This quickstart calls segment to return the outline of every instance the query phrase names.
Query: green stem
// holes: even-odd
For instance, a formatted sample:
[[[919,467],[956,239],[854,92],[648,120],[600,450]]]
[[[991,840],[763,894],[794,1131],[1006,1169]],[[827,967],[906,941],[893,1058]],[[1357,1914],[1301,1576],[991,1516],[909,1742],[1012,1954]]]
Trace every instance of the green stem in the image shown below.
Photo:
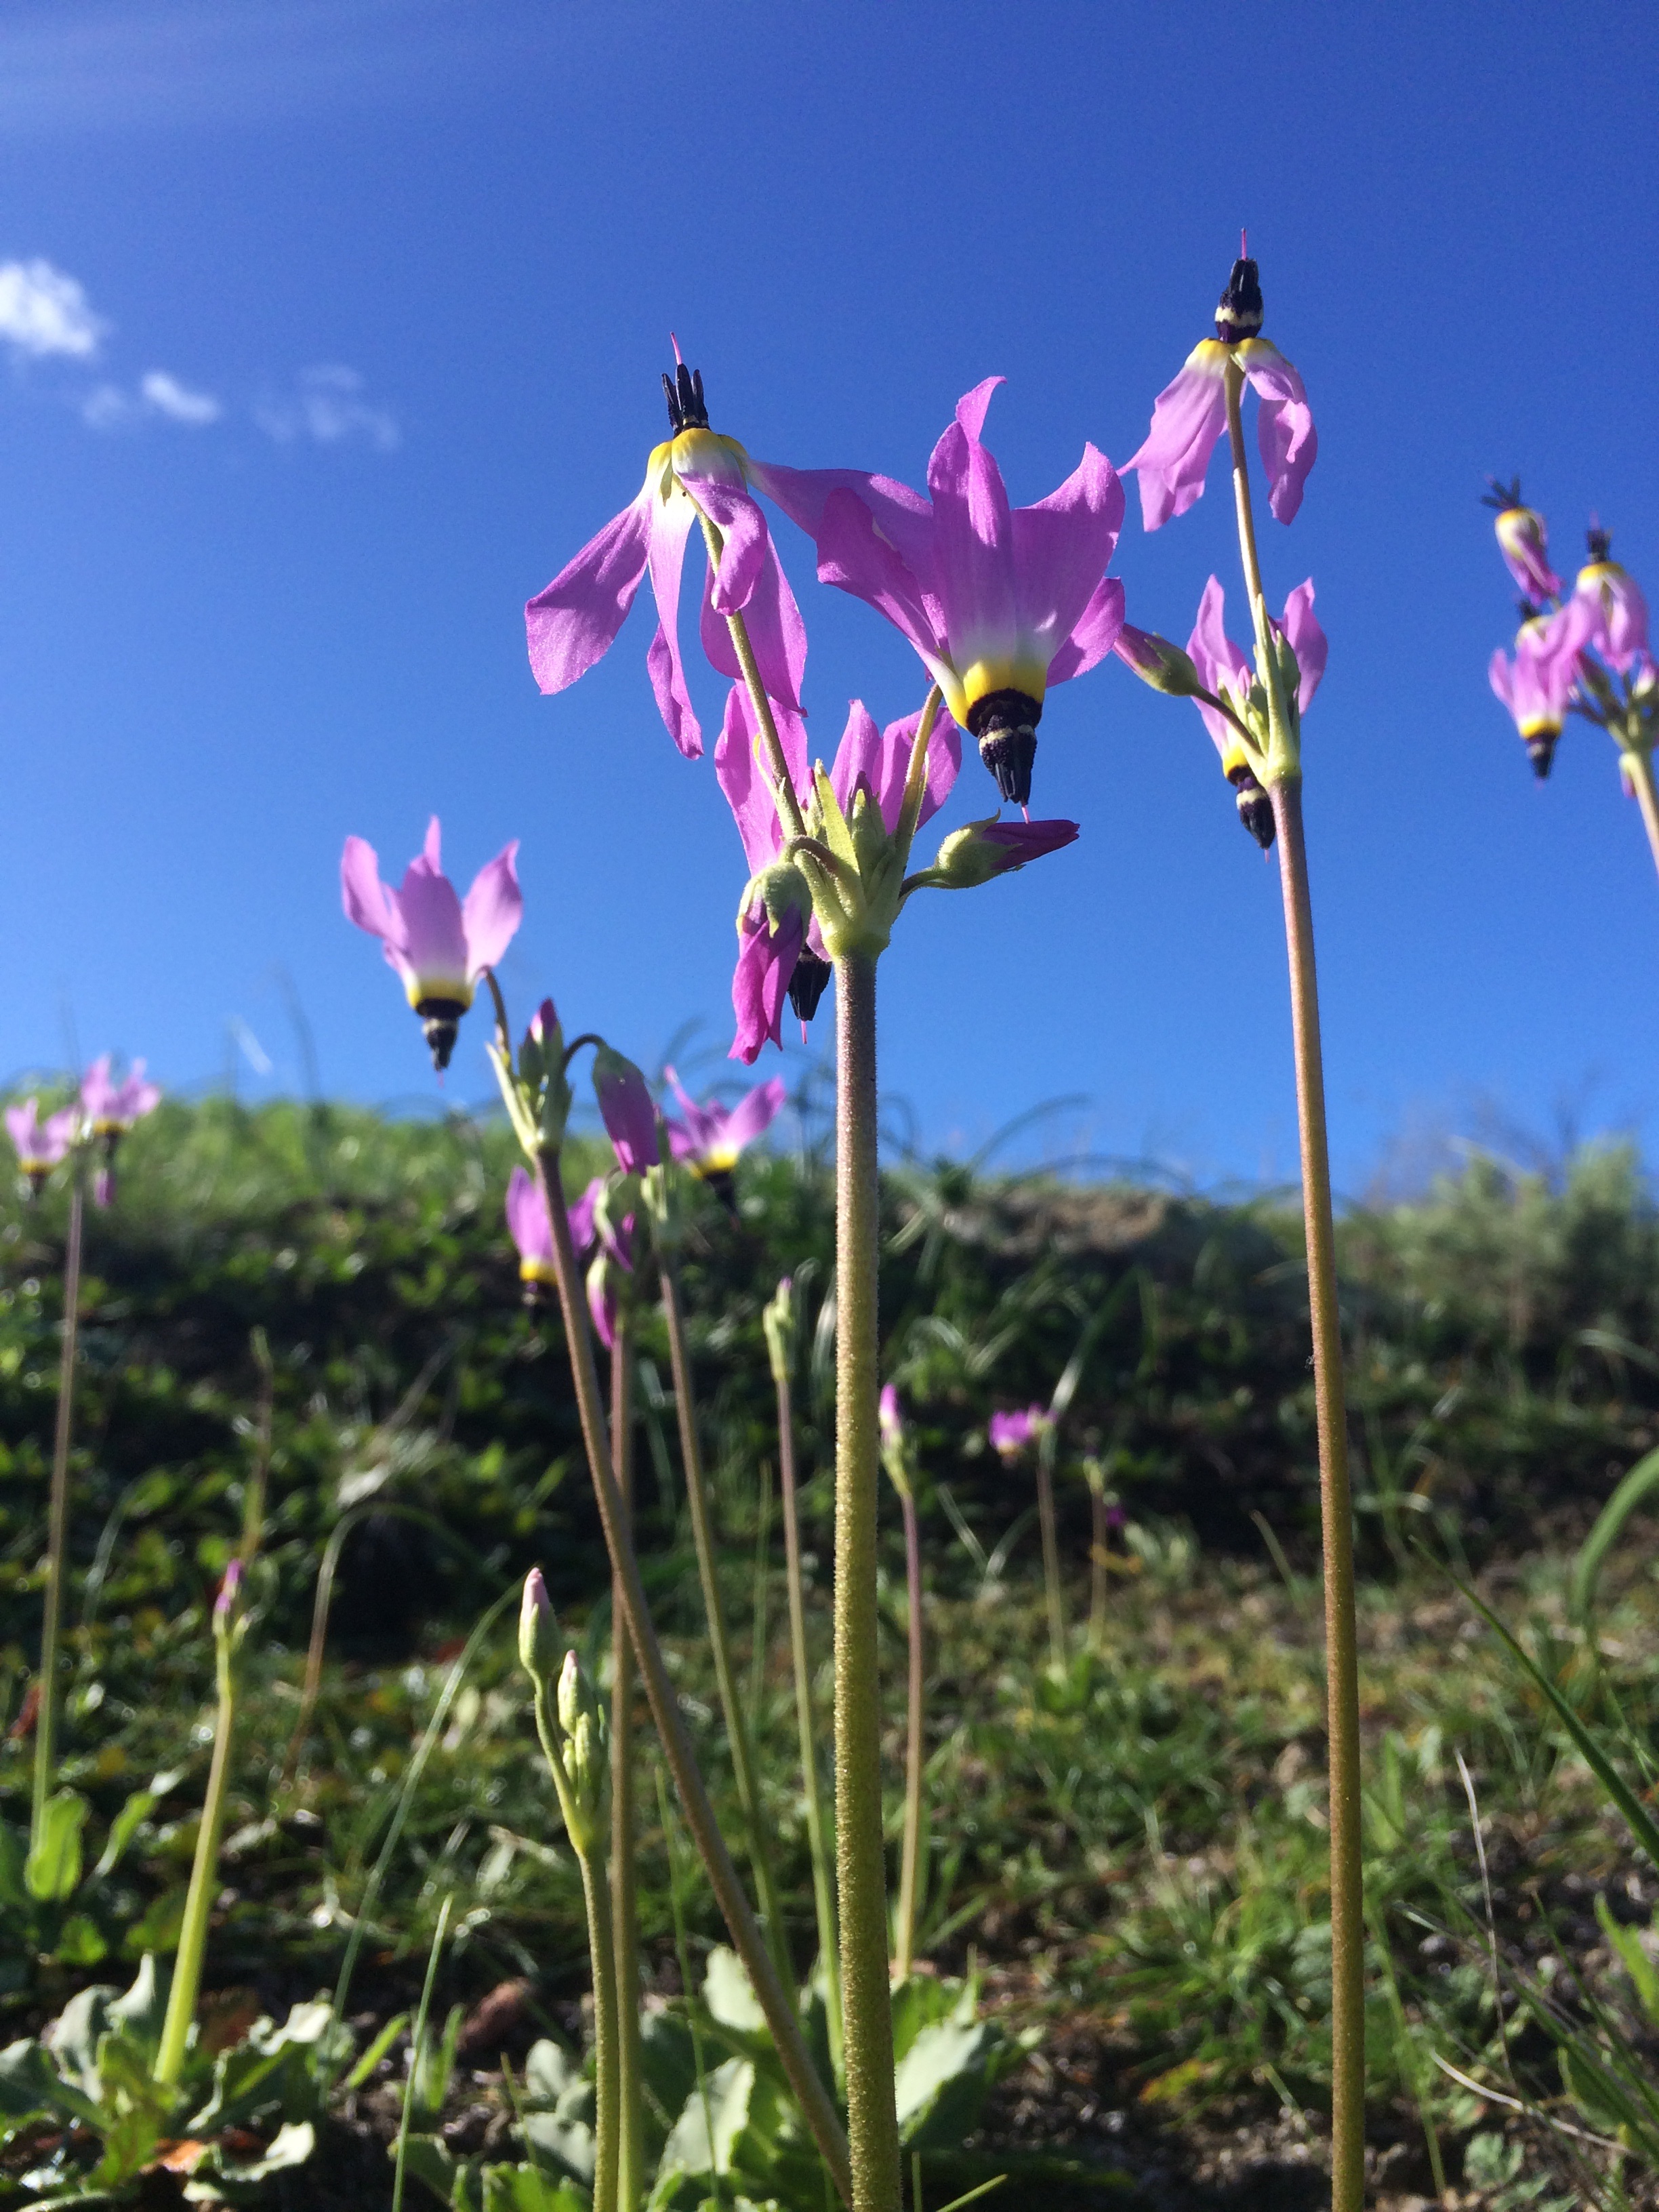
[[[36,1714],[31,1825],[31,1845],[40,1842],[45,1807],[54,1785],[59,1698],[58,1678],[64,1583],[66,1562],[69,1474],[72,1434],[84,1204],[82,1172],[78,1156],[72,1163],[63,1286],[63,1333],[50,1496],[38,1703]]]
[[[1105,1497],[1102,1489],[1091,1489],[1091,1595],[1089,1638],[1090,1650],[1097,1656],[1103,1653],[1106,1612],[1109,1546],[1109,1528]]]
[[[1364,2202],[1365,2077],[1361,1782],[1354,1570],[1340,1329],[1313,930],[1298,775],[1273,784],[1271,793],[1277,828],[1290,975],[1321,1480],[1323,1547],[1329,1786],[1333,1997],[1333,2212],[1359,2212]]]
[[[619,1580],[612,1575],[611,1808],[610,1882],[614,1936],[617,2022],[618,2139],[617,2197],[618,2212],[635,2212],[645,2196],[640,1960],[636,1881],[636,1779],[634,1743],[635,1666]],[[619,1306],[611,1357],[611,1446],[620,1498],[631,1529],[633,1512],[633,1438],[634,1346],[632,1318],[625,1302]]]
[[[775,1370],[777,1399],[781,1498],[783,1522],[792,1656],[802,1778],[811,1865],[819,1956],[826,1983],[828,2036],[833,2071],[841,2079],[843,2067],[842,2005],[837,1934],[826,1826],[820,1788],[817,1737],[806,1633],[799,1535],[793,1395],[787,1373]]]
[[[791,1996],[778,1975],[718,1826],[656,1635],[611,1462],[584,1290],[571,1236],[556,1147],[538,1154],[538,1173],[551,1227],[562,1311],[585,1444],[613,1570],[620,1583],[626,1622],[665,1758],[720,1908],[768,2022],[776,2050],[817,2147],[845,2203],[853,2203],[848,2144],[833,2104],[808,2051]]]
[[[1635,791],[1656,867],[1659,869],[1659,793],[1656,789],[1650,751],[1635,747],[1626,747],[1621,756]]]
[[[836,1492],[835,1604],[836,1829],[847,2093],[855,2212],[899,2212],[902,2179],[895,2099],[881,1771],[881,1720],[878,1638],[877,1522],[879,1479],[878,1275],[878,1222],[875,957],[860,951],[836,963],[837,1049],[836,1277]]]
[[[155,2080],[164,2087],[175,2087],[180,2078],[200,1986],[210,1911],[217,1881],[217,1865],[223,1826],[235,1711],[234,1674],[228,1633],[221,1632],[216,1638],[218,1705],[212,1757],[161,2038],[155,2064]]]
[[[1055,1670],[1064,1671],[1066,1655],[1066,1641],[1053,1480],[1053,1430],[1040,1440],[1036,1468],[1037,1501],[1042,1556],[1050,1663]]]
[[[1256,542],[1242,417],[1243,370],[1230,361],[1225,372],[1224,387],[1241,556],[1251,609],[1258,672],[1267,696],[1270,726],[1275,745],[1291,760],[1291,732],[1277,655],[1273,650]]]
[[[554,1687],[551,1675],[541,1675],[535,1682],[535,1712],[538,1735],[565,1813],[566,1827],[580,1869],[587,1921],[594,2010],[595,2163],[592,2191],[592,2212],[617,2212],[619,2130],[619,2063],[617,1966],[610,1893],[603,1855],[571,1802],[553,1706]]]
[[[689,1353],[677,1276],[668,1252],[658,1250],[662,1309],[667,1332],[683,1461],[699,1575],[719,1696],[749,1848],[757,1893],[774,1961],[787,1987],[793,1978],[782,1915],[769,1850],[748,1727],[733,1669],[698,1435]]]
[[[805,836],[805,823],[777,728],[770,699],[766,691],[741,611],[734,611],[725,617],[738,662],[767,751],[775,786],[775,794],[787,833],[797,837]],[[711,569],[717,569],[724,547],[724,536],[717,526],[698,510]]]
[[[453,1905],[453,1896],[446,1896],[441,1905],[410,2036],[409,2065],[395,2148],[392,2212],[401,2212],[407,2160],[407,2150],[416,2090],[423,2067],[428,2021],[443,1946]]]
[[[894,1976],[900,1982],[908,1978],[913,1965],[916,1920],[921,1906],[921,1870],[923,1835],[923,1788],[925,1706],[925,1656],[921,1559],[917,1514],[913,1491],[908,1486],[900,1491],[906,1555],[908,1616],[908,1674],[906,1779]]]

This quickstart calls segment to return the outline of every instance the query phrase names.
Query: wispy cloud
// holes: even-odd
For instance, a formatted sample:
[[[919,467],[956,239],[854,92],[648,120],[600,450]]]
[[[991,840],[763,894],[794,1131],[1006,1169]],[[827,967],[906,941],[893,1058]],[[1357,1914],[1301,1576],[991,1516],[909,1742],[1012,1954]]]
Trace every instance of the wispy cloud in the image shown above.
[[[225,411],[221,402],[210,393],[192,389],[165,369],[146,373],[135,392],[107,381],[97,385],[83,398],[79,407],[83,420],[94,429],[110,431],[132,427],[145,419],[157,416],[187,428],[204,428],[221,421]]]
[[[254,420],[278,444],[306,441],[328,446],[361,441],[384,453],[396,449],[402,439],[398,420],[388,410],[368,402],[362,396],[365,380],[359,372],[340,364],[323,364],[302,371],[292,394],[263,399],[254,408]]]
[[[16,355],[33,357],[63,356],[86,361],[94,357],[109,325],[94,313],[82,283],[43,258],[0,263],[0,337]]]

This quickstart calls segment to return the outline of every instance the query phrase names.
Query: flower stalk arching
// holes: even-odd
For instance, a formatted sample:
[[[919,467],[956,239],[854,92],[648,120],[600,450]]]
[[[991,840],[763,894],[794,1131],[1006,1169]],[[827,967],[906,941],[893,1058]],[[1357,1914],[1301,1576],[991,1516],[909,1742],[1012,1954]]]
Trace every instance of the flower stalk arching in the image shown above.
[[[816,1720],[812,1707],[811,1677],[806,1634],[799,1526],[793,1393],[793,1318],[792,1287],[786,1278],[763,1316],[776,1397],[781,1498],[783,1522],[791,1647],[799,1749],[820,1962],[826,1985],[827,2034],[833,2071],[840,2081],[844,2074],[843,2034],[837,1924],[830,1872],[829,1834],[820,1788]]]
[[[555,1145],[539,1148],[532,1157],[550,1223],[560,1303],[584,1441],[612,1568],[621,1584],[624,1618],[659,1735],[681,1802],[733,1943],[747,1971],[783,2066],[817,2148],[845,2203],[854,2203],[848,2148],[838,2116],[809,2053],[790,1996],[779,1977],[718,1825],[655,1632],[611,1460],[587,1308],[560,1176],[559,1148]],[[513,1083],[505,1024],[495,1048],[495,1064],[504,1088]]]
[[[1332,2212],[1362,2212],[1364,2196],[1364,1929],[1357,1629],[1346,1407],[1324,1083],[1311,907],[1303,816],[1299,748],[1287,710],[1280,662],[1262,591],[1239,404],[1243,378],[1230,367],[1226,383],[1227,412],[1242,558],[1254,617],[1258,671],[1268,700],[1270,745],[1261,775],[1271,799],[1277,836],[1290,981],[1320,1469],[1326,1639],[1332,1952]]]
[[[31,1810],[31,1848],[41,1843],[45,1809],[54,1787],[57,1750],[57,1727],[60,1702],[58,1678],[68,1529],[69,1474],[72,1439],[84,1214],[84,1167],[79,1146],[70,1151],[70,1182],[64,1264],[62,1341],[51,1480]]]
[[[223,1828],[236,1711],[236,1656],[247,1625],[240,1604],[244,1570],[240,1559],[234,1559],[226,1572],[213,1613],[217,1706],[211,1761],[161,2036],[154,2065],[154,2079],[164,2087],[176,2087],[182,2072],[201,1983],[211,1905],[218,1887],[217,1867]]]

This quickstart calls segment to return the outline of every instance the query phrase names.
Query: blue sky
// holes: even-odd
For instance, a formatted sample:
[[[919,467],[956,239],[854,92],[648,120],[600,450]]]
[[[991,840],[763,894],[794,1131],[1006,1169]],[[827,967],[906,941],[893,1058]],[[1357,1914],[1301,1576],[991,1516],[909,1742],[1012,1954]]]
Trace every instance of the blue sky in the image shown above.
[[[648,1064],[692,1021],[681,1065],[720,1073],[741,858],[708,762],[682,763],[652,708],[642,606],[594,673],[555,701],[538,696],[525,660],[521,605],[639,487],[672,326],[706,377],[715,422],[770,459],[873,466],[916,482],[961,391],[1005,373],[987,431],[1017,501],[1048,492],[1091,439],[1121,463],[1211,312],[1243,222],[1261,264],[1269,332],[1306,376],[1322,447],[1297,524],[1263,523],[1270,592],[1313,575],[1332,653],[1304,741],[1337,1170],[1355,1189],[1390,1152],[1495,1127],[1659,1129],[1653,988],[1659,889],[1605,737],[1574,726],[1540,790],[1485,677],[1512,612],[1479,498],[1485,471],[1520,470],[1568,563],[1593,508],[1637,574],[1659,583],[1659,451],[1653,441],[1656,18],[1636,6],[891,5],[331,0],[325,5],[13,0],[0,33],[0,912],[12,951],[0,1066],[21,1072],[116,1048],[181,1089],[235,1079],[249,1097],[305,1084],[296,1005],[328,1092],[404,1104],[435,1096],[396,984],[338,909],[338,848],[355,830],[399,870],[435,809],[459,878],[518,835],[528,914],[504,979],[521,1011],[543,993]],[[980,893],[915,901],[883,965],[884,1082],[927,1146],[970,1148],[1043,1099],[1082,1099],[1026,1134],[1025,1151],[1159,1159],[1204,1182],[1291,1173],[1294,1135],[1277,878],[1242,832],[1197,716],[1110,666],[1054,693],[1042,724],[1036,807],[1084,824],[1075,848]],[[854,692],[884,721],[921,702],[915,656],[866,610],[815,585],[804,540],[778,529],[813,640],[806,700],[827,753]],[[1149,539],[1132,511],[1117,559],[1133,620],[1184,637],[1212,566],[1239,603],[1224,479],[1194,512]],[[449,1087],[462,1100],[489,1091],[475,1017]],[[988,810],[990,786],[970,759],[950,821]],[[829,1012],[781,1065],[798,1079],[829,1046]],[[707,721],[718,721],[719,679],[693,668]]]

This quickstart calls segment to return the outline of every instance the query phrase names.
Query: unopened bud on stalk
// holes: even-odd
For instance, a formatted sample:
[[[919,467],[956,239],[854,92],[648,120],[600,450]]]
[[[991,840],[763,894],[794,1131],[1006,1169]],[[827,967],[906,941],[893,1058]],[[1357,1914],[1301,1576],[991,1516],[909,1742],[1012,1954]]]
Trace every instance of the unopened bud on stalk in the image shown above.
[[[1077,840],[1079,825],[1066,820],[1004,822],[993,817],[967,824],[944,839],[932,866],[912,881],[942,889],[975,888]]]
[[[556,1620],[540,1568],[532,1568],[526,1577],[520,1621],[519,1651],[521,1666],[537,1686],[544,1686],[551,1674],[559,1651]]]
[[[214,1607],[213,1624],[216,1636],[227,1633],[239,1601],[245,1571],[242,1561],[237,1559],[231,1561],[226,1570]]]
[[[795,1320],[792,1279],[787,1276],[780,1280],[774,1297],[763,1310],[763,1322],[775,1384],[781,1389],[789,1382],[793,1368],[795,1351]]]
[[[601,1115],[622,1170],[628,1175],[657,1164],[659,1158],[656,1109],[642,1073],[635,1065],[607,1045],[601,1045],[594,1054],[592,1078]]]
[[[1111,650],[1139,677],[1156,690],[1178,698],[1207,696],[1193,659],[1183,649],[1161,635],[1124,624]]]
[[[580,1821],[590,1826],[596,1823],[603,1799],[607,1765],[605,1718],[596,1692],[574,1648],[567,1651],[558,1681],[556,1705],[558,1724],[563,1741],[565,1765],[574,1808]],[[580,1841],[573,1832],[573,1844]]]

